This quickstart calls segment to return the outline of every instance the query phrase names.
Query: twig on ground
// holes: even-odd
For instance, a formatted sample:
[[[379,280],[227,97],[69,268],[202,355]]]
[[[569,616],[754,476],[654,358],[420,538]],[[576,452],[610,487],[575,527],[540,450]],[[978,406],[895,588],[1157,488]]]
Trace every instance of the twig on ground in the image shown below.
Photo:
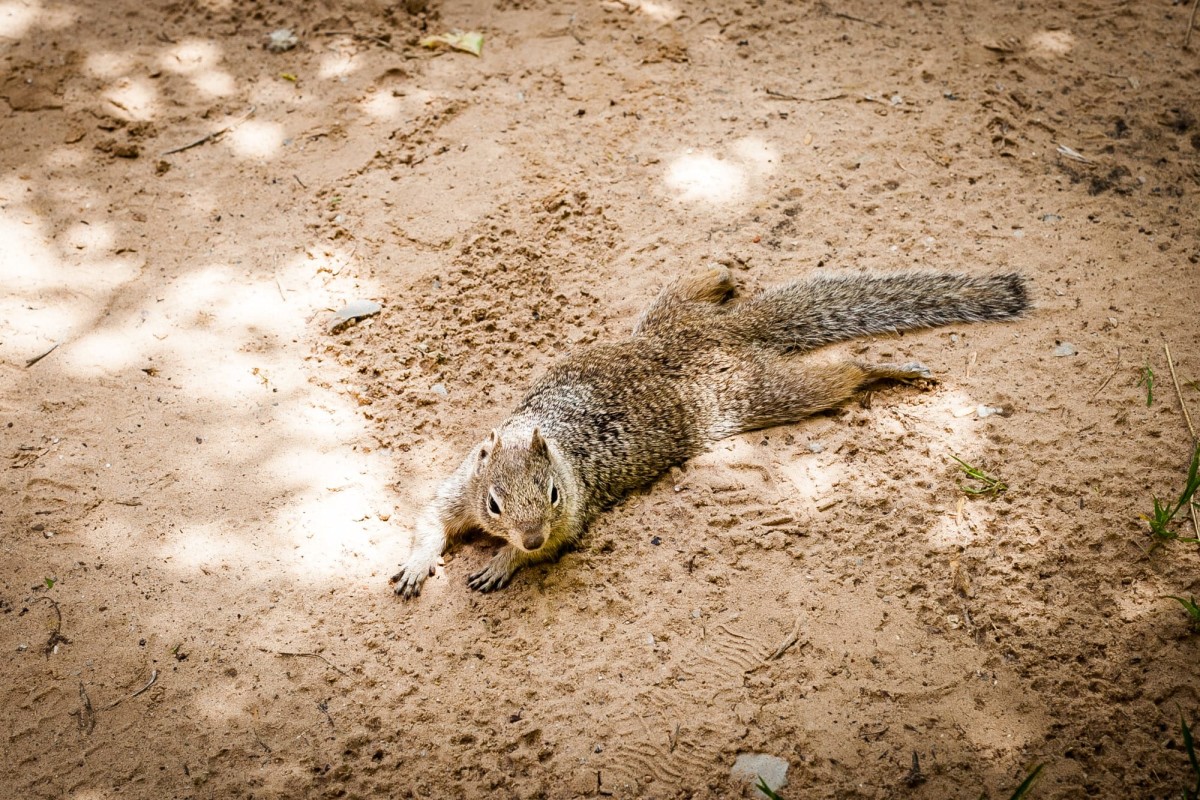
[[[1164,342],[1164,350],[1169,369],[1185,421],[1192,438],[1193,446],[1197,445],[1197,436],[1187,407],[1184,400],[1173,363],[1168,343]],[[1200,537],[1200,522],[1197,518],[1195,504],[1189,500],[1188,506],[1193,525],[1193,533],[1194,537]]]
[[[770,98],[788,101],[803,102],[818,102],[829,101],[843,98],[847,96],[845,92],[838,92],[827,95],[811,97],[803,97],[791,95],[772,89],[768,87],[764,87],[765,94]]]
[[[819,6],[822,10],[834,17],[866,24],[874,27],[881,28],[885,27],[883,23],[869,20],[841,12],[835,11],[825,2],[820,2]]]
[[[1109,374],[1096,390],[1092,394],[1090,399],[1095,399],[1098,395],[1108,384],[1116,373],[1120,366],[1121,362],[1121,349],[1119,346],[1116,351],[1116,357],[1113,367],[1109,370]]]
[[[132,699],[140,695],[152,687],[156,683],[158,676],[158,669],[152,670],[151,678],[144,686],[133,693],[127,698],[118,698],[104,707],[104,710],[110,710],[116,707],[125,699]]]
[[[210,142],[215,141],[225,134],[234,129],[244,122],[256,112],[256,106],[252,106],[244,115],[228,125],[220,129],[190,143],[165,151],[160,155],[164,156],[173,154],[197,147]]]
[[[779,659],[784,653],[798,642],[802,627],[802,619],[798,616],[795,621],[792,630],[787,637],[775,650],[771,655],[767,657],[766,661],[771,661]]]
[[[883,28],[884,26],[882,22],[874,21],[839,12],[834,12],[833,16],[851,21],[863,23],[878,28]]]
[[[576,13],[572,13],[568,22],[568,33],[576,40],[578,44],[582,45],[586,44],[585,40],[581,37],[575,29]]]
[[[802,629],[802,618],[798,616],[791,631],[788,635],[772,653],[764,658],[757,664],[745,670],[745,674],[753,673],[767,666],[770,662],[778,659],[788,650],[799,642]]]
[[[331,31],[320,31],[319,35],[327,36],[342,35],[347,35],[357,39],[375,42],[389,50],[396,52],[395,48],[386,40],[378,36],[360,33],[352,30],[333,30]]]
[[[317,708],[324,714],[333,730],[336,730],[336,726],[333,721],[328,709],[328,699],[316,702]]]
[[[910,770],[906,775],[904,780],[906,785],[911,788],[915,788],[926,781],[926,777],[921,771],[918,753],[914,750],[912,753],[912,760]]]
[[[59,644],[69,644],[71,640],[61,633],[62,623],[62,614],[58,603],[54,599],[45,596],[37,598],[37,600],[49,603],[52,607],[56,616],[56,624],[49,636],[46,644],[43,649],[43,654],[47,658],[51,655]]]
[[[1196,431],[1194,427],[1187,407],[1184,402],[1176,372],[1173,363],[1170,351],[1169,344],[1164,342],[1164,350],[1168,365],[1186,423],[1190,434],[1194,441],[1197,437]]]
[[[55,342],[49,349],[38,355],[26,360],[25,366],[27,368],[31,367],[49,355],[60,346],[60,342]]]
[[[252,728],[252,733],[257,743],[268,753],[272,753],[273,751],[271,747],[264,742],[257,732],[257,731]]]
[[[85,688],[84,684],[80,681],[79,688],[79,692],[81,703],[81,709],[77,713],[79,717],[78,721],[80,729],[86,734],[91,734],[95,727],[96,717],[94,709]]]
[[[321,660],[341,675],[349,677],[349,673],[340,668],[335,665],[322,655],[318,653],[308,652],[297,652],[275,651],[260,647],[260,651],[282,657],[306,657],[317,658]]]
[[[144,686],[133,693],[130,697],[133,698],[138,696],[150,689],[156,682],[158,677],[158,670],[156,669],[152,671],[150,679]]]

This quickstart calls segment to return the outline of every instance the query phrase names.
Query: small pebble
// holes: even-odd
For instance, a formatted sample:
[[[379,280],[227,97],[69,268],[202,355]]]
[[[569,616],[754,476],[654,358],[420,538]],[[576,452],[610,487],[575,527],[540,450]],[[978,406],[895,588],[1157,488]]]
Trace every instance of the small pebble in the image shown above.
[[[825,448],[824,445],[819,442],[815,441],[810,441],[807,445],[808,450],[813,453],[819,453],[823,452]]]
[[[270,33],[265,47],[271,52],[277,53],[284,52],[295,48],[299,41],[297,36],[288,28],[280,28]]]
[[[49,531],[45,531],[43,535],[47,539],[53,538],[55,535],[53,532]]]
[[[1049,223],[1052,222],[1057,222],[1063,219],[1061,216],[1054,214],[1045,214],[1041,217],[1041,221]]]
[[[656,646],[656,641],[654,635],[648,633],[645,637],[645,643],[652,648]]]
[[[27,650],[28,649],[28,645],[23,643],[17,646],[17,651],[19,652],[23,652]]]
[[[431,389],[432,392],[440,396],[448,396],[448,390],[444,383],[437,383],[432,386]]]
[[[1010,410],[1004,407],[996,407],[981,405],[976,409],[977,416],[982,419],[992,416],[997,416],[1006,417],[1010,415]]]
[[[650,541],[651,545],[657,546],[661,544],[662,541],[660,536],[654,536]]]
[[[44,523],[37,522],[39,523],[35,523],[31,526],[31,530],[38,532],[45,530],[45,526]]]
[[[1062,342],[1054,349],[1053,354],[1056,357],[1063,357],[1076,355],[1077,351],[1073,345],[1067,342]]]
[[[696,608],[691,611],[691,617],[694,619],[698,619],[702,617],[701,609]]]

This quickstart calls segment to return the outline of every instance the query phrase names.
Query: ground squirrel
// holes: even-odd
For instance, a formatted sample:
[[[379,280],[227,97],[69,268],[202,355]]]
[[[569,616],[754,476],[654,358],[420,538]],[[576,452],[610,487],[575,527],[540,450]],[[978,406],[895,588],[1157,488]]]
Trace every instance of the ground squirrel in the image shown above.
[[[617,343],[587,346],[556,364],[534,384],[509,418],[473,449],[417,520],[414,551],[393,580],[397,595],[417,596],[451,536],[479,528],[507,542],[484,569],[469,577],[470,588],[486,592],[504,587],[520,567],[556,557],[579,537],[598,512],[719,440],[746,431],[788,423],[839,404],[870,383],[883,379],[909,380],[930,377],[925,367],[818,361],[805,353],[823,345],[864,335],[966,322],[1013,319],[1029,307],[1024,278],[1016,273],[979,276],[917,272],[812,277],[772,289],[740,302],[730,302],[735,286],[728,269],[716,268],[678,279],[664,288],[637,321],[631,337]]]

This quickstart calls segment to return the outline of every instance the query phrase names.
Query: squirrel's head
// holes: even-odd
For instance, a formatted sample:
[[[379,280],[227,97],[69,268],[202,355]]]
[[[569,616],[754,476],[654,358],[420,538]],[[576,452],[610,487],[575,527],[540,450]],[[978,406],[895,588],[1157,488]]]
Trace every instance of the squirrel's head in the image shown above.
[[[562,482],[556,478],[555,462],[547,443],[535,427],[528,442],[503,441],[495,430],[480,448],[475,472],[484,491],[481,495],[479,517],[488,521],[488,531],[498,534],[523,551],[539,550],[547,541],[566,504]]]

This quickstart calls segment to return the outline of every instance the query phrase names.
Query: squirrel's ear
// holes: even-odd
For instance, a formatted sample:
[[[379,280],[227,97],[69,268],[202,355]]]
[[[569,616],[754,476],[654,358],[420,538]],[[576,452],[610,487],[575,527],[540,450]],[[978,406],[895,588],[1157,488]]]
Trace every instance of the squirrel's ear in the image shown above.
[[[533,453],[549,457],[549,452],[548,447],[538,428],[535,427],[532,435],[530,448]]]
[[[481,446],[475,469],[476,476],[481,473],[484,466],[492,455],[500,449],[502,442],[495,429],[490,432],[488,439]]]

